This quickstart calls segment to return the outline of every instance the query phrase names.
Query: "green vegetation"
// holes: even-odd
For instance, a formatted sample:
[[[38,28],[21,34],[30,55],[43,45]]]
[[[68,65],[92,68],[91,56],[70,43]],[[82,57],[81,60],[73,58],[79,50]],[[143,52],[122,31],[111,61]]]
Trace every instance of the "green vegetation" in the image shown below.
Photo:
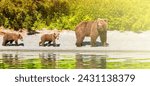
[[[145,69],[150,68],[150,61],[149,63],[150,58],[136,58],[132,57],[134,58],[131,57],[129,58],[106,58],[108,59],[106,60],[111,62],[107,62],[107,69]]]
[[[27,0],[29,1],[23,0],[0,0],[0,26],[4,26],[6,28],[12,28],[16,30],[23,28],[30,30],[31,29],[36,30],[44,28],[50,29],[54,29],[56,28],[61,30],[63,29],[74,30],[74,27],[80,22],[86,20],[93,20],[97,18],[103,18],[108,19],[109,23],[109,29],[112,30],[119,30],[123,31],[127,30],[136,31],[150,30],[150,19],[149,21],[150,13],[150,1],[148,0]]]
[[[149,69],[150,67],[150,62],[141,62],[143,63],[137,62],[132,63],[120,62],[110,62],[106,65],[108,65],[107,68],[108,69]]]

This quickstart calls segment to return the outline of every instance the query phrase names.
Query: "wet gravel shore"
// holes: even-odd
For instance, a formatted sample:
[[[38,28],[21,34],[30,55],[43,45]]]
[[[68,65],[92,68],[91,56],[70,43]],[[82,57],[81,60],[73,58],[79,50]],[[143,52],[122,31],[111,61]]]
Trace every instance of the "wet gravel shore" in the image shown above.
[[[20,45],[21,46],[2,46],[2,37],[4,36],[0,36],[0,51],[55,51],[59,52],[64,51],[69,52],[78,52],[82,51],[93,52],[111,52],[116,51],[120,52],[129,51],[137,51],[141,52],[143,51],[150,52],[150,31],[140,32],[142,33],[136,33],[128,31],[123,32],[115,31],[108,31],[107,38],[108,47],[104,47],[100,46],[100,40],[98,37],[97,42],[98,47],[91,47],[90,44],[90,38],[88,37],[85,38],[84,42],[84,46],[82,47],[76,47],[75,44],[76,40],[74,31],[64,31],[60,32],[60,38],[56,42],[58,46],[45,46],[47,47],[39,46],[39,44],[40,38],[42,34],[28,35],[23,35],[24,39],[23,41],[19,41]]]

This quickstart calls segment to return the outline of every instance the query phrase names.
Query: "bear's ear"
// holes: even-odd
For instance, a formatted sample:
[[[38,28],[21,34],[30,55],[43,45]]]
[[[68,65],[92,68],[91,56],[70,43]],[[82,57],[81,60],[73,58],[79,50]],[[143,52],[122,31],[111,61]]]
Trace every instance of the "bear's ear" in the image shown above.
[[[23,40],[23,38],[21,34],[19,34],[19,38],[22,42]]]
[[[108,23],[108,19],[104,19],[104,21]]]
[[[19,37],[21,37],[21,34],[19,34]]]
[[[56,36],[56,33],[54,33],[54,36]]]
[[[53,33],[53,35],[56,39],[56,33]]]
[[[20,28],[18,32],[23,32],[22,28],[21,30]]]
[[[22,36],[23,35],[19,34],[19,38],[22,38]]]

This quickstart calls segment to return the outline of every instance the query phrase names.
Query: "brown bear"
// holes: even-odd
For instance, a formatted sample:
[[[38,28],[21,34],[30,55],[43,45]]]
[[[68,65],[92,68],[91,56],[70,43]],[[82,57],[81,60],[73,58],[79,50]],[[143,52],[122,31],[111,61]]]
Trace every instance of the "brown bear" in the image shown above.
[[[84,21],[78,24],[75,29],[76,39],[76,45],[77,47],[81,47],[83,42],[84,38],[87,36],[91,37],[91,45],[92,47],[96,46],[96,40],[99,35],[101,40],[102,46],[106,46],[107,34],[107,29],[108,25],[107,20],[98,18],[97,20],[93,21]]]
[[[41,36],[41,41],[39,42],[39,46],[44,46],[44,43],[47,42],[49,43],[47,44],[51,44],[52,41],[54,46],[56,45],[56,40],[55,42],[56,38],[58,41],[59,37],[59,33],[52,33],[50,34],[45,34]]]
[[[23,40],[23,36],[22,38],[21,34],[17,33],[11,33],[7,32],[9,33],[5,33],[3,37],[3,41],[2,45],[5,46],[10,42],[12,44],[13,41],[15,41],[15,43],[18,47],[18,39]]]

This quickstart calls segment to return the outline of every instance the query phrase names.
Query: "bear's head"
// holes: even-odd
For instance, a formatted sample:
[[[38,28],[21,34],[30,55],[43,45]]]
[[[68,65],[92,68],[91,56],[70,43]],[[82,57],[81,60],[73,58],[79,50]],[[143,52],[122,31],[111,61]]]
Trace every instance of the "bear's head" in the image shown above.
[[[54,35],[55,39],[59,40],[59,37],[60,33],[58,32],[56,33],[55,31]]]
[[[107,30],[108,24],[108,20],[106,19],[102,19],[98,18],[96,21],[97,26],[99,31],[103,31]]]
[[[18,40],[19,38],[22,42],[23,40],[23,38],[21,34],[18,34]]]

